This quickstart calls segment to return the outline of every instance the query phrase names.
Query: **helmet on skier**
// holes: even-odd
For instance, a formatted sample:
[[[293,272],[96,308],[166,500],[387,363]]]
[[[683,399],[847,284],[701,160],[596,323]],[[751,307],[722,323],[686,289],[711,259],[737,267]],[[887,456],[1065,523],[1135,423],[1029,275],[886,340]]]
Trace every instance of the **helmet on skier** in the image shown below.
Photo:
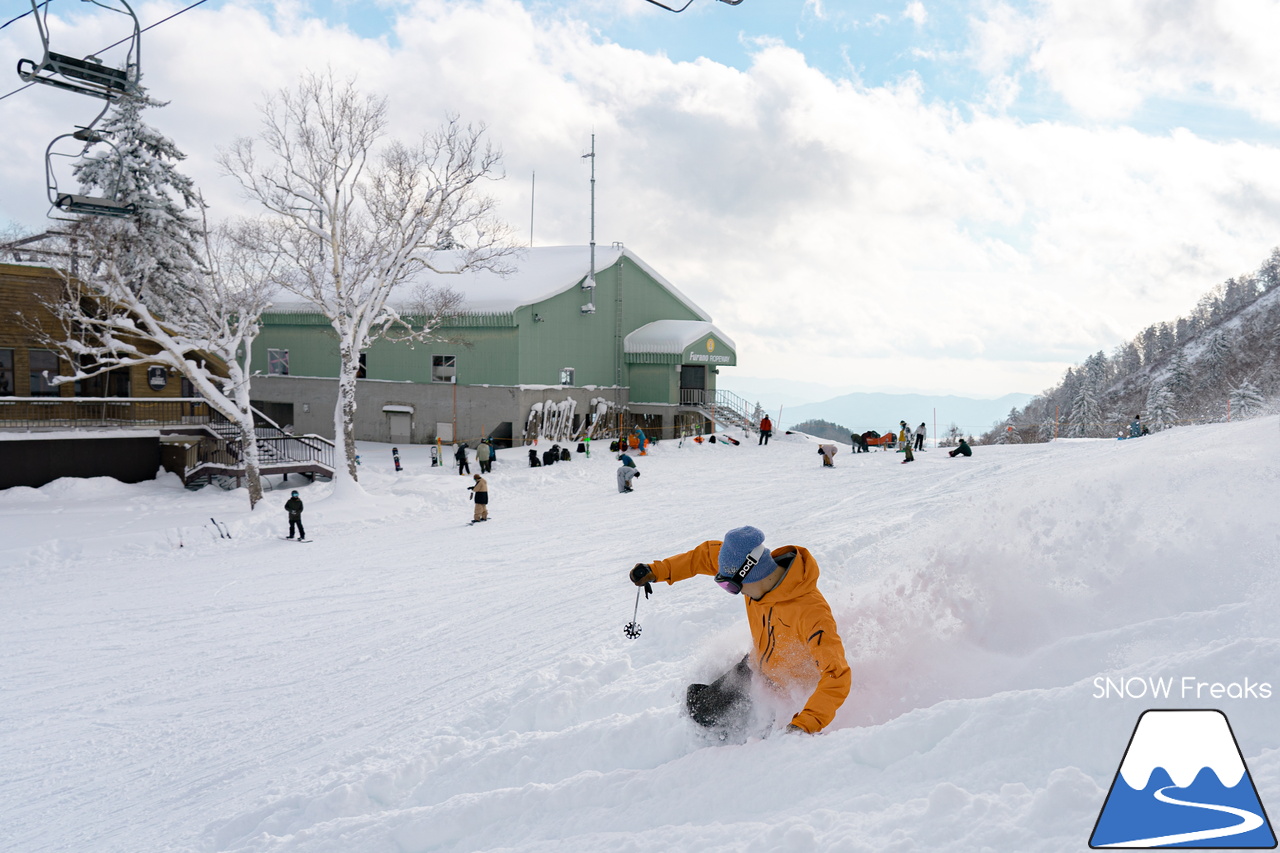
[[[298,491],[295,490],[291,492],[291,496],[294,497],[298,497],[299,495]]]

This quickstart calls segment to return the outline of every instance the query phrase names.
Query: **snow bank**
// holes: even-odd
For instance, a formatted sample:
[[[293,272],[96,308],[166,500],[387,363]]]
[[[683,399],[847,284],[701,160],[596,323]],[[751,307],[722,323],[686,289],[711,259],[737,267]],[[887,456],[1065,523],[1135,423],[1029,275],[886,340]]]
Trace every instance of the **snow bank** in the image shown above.
[[[469,527],[468,477],[430,465],[427,447],[403,447],[397,475],[387,445],[361,445],[363,499],[347,501],[322,484],[278,483],[253,513],[240,493],[78,480],[0,493],[0,523],[14,532],[0,551],[1,638],[7,651],[0,681],[0,822],[13,849],[265,851],[1046,851],[1083,851],[1134,724],[1147,707],[1218,707],[1228,715],[1264,804],[1280,802],[1280,632],[1276,628],[1280,456],[1276,418],[1181,429],[1137,440],[978,447],[970,460],[927,451],[907,466],[896,453],[842,454],[825,470],[806,436],[781,436],[768,446],[661,442],[637,462],[643,474],[634,494],[617,495],[608,452],[529,470],[523,448],[502,452],[490,478],[492,522]],[[633,563],[669,555],[748,522],[764,528],[772,545],[803,544],[818,558],[854,673],[855,689],[830,728],[817,737],[777,733],[717,746],[679,714],[685,685],[720,673],[748,648],[741,603],[702,578],[657,590],[639,605],[640,639],[623,638],[636,595],[624,575]],[[288,488],[302,492],[310,546],[281,541]],[[1272,684],[1270,698],[1204,692],[1248,680]],[[1136,690],[1163,678],[1178,686],[1167,698]],[[208,516],[224,521],[233,539],[210,536]],[[772,709],[783,722],[794,709],[783,699]],[[1108,678],[1130,692],[1099,695]]]

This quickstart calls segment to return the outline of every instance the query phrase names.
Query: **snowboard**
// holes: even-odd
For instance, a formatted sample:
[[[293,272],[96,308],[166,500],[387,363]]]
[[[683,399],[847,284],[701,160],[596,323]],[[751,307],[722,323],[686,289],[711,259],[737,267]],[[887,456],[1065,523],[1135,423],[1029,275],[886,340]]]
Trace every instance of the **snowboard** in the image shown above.
[[[291,539],[288,537],[278,537],[284,541],[292,541],[302,543],[310,543],[314,541],[309,539]]]

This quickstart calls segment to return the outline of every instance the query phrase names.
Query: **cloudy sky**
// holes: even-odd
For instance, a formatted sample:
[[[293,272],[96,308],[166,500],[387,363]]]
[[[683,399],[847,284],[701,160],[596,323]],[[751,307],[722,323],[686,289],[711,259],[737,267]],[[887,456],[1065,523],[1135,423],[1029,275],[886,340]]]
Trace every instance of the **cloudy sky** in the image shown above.
[[[148,117],[189,155],[185,166],[219,217],[253,212],[215,163],[218,147],[257,131],[262,97],[326,66],[389,98],[393,135],[408,139],[437,126],[449,111],[479,123],[503,150],[506,179],[491,188],[514,229],[537,245],[585,244],[589,237],[589,169],[582,157],[596,134],[597,243],[623,242],[705,308],[739,347],[738,375],[820,383],[835,389],[996,395],[1043,390],[1091,352],[1110,349],[1151,323],[1189,312],[1200,295],[1227,277],[1253,270],[1280,240],[1280,64],[1273,60],[1280,6],[1271,0],[744,0],[738,5],[696,0],[680,15],[639,0],[436,0],[366,2],[209,0],[144,34],[142,60],[147,86],[170,105]],[[44,148],[53,137],[93,118],[90,99],[36,85],[0,100],[0,222],[45,228]],[[50,22],[61,52],[84,55],[124,37],[123,17],[74,0],[51,0]],[[31,15],[0,28],[0,69],[40,53]],[[178,11],[188,3],[136,3],[144,27]],[[22,0],[0,0],[0,25],[30,9]],[[0,97],[23,86],[12,74]]]

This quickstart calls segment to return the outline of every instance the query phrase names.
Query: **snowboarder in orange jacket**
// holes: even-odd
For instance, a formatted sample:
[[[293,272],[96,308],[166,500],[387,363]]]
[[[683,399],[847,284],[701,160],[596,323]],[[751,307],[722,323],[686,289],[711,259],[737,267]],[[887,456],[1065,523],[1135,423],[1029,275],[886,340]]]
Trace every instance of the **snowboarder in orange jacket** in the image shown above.
[[[685,702],[693,720],[711,729],[743,723],[750,706],[749,688],[753,675],[762,675],[767,683],[785,693],[797,687],[812,690],[804,707],[793,715],[787,730],[815,733],[829,725],[851,690],[852,675],[830,606],[817,587],[819,568],[813,555],[801,546],[786,546],[770,550],[764,546],[764,533],[750,525],[729,530],[723,541],[705,541],[690,551],[649,563],[636,563],[629,576],[638,587],[658,580],[673,584],[700,574],[712,576],[723,589],[743,597],[754,647],[744,661],[710,685],[690,685]]]

